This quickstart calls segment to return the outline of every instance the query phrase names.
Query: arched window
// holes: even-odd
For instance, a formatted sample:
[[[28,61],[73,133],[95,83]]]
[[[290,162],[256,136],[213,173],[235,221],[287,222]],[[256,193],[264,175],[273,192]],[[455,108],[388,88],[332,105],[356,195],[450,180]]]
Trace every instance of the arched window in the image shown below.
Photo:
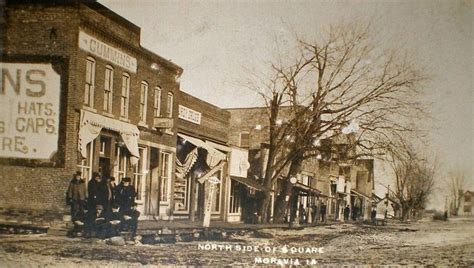
[[[92,108],[94,107],[94,100],[95,78],[95,69],[96,63],[95,59],[91,57],[87,57],[86,60],[86,70],[85,75],[86,73],[85,82],[84,101],[84,105],[88,106]]]
[[[140,114],[139,121],[143,123],[146,123],[147,105],[148,84],[146,81],[142,81],[141,83],[140,96]]]
[[[105,112],[112,113],[113,92],[113,87],[114,71],[112,66],[108,65],[107,65],[105,69],[104,90],[104,104],[103,109]]]
[[[162,90],[161,87],[157,86],[159,87],[155,87],[154,92],[154,115],[155,117],[159,117],[161,113],[161,94]]]
[[[171,118],[173,115],[173,94],[172,92],[168,92],[167,107],[167,116]]]
[[[129,104],[130,84],[130,75],[126,73],[122,73],[122,83],[121,102],[121,111],[120,115],[124,118],[128,118],[129,110]]]

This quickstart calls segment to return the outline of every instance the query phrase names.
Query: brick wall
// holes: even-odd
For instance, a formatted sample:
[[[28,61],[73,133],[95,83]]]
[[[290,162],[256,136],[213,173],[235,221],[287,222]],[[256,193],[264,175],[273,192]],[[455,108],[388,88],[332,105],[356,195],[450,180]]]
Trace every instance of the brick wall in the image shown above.
[[[139,28],[109,10],[91,10],[90,8],[104,8],[99,4],[86,5],[70,3],[62,5],[40,4],[8,4],[5,10],[5,20],[2,52],[3,58],[17,58],[28,59],[37,57],[44,58],[58,58],[64,61],[64,70],[60,71],[63,83],[61,95],[60,128],[59,147],[62,152],[60,161],[38,165],[34,162],[25,160],[0,159],[0,180],[3,184],[0,188],[0,219],[16,218],[21,220],[51,223],[53,218],[60,218],[62,214],[67,213],[69,208],[65,205],[65,191],[80,159],[77,149],[80,110],[83,106],[85,75],[85,60],[88,54],[78,48],[78,34],[80,29],[87,31],[96,37],[137,58],[138,62],[138,74],[131,74],[130,107],[129,123],[138,124],[140,93],[140,84],[143,79],[149,83],[146,127],[141,127],[141,139],[174,147],[176,143],[176,126],[171,135],[162,133],[152,128],[153,122],[153,90],[155,86],[163,87],[161,109],[165,112],[167,91],[174,94],[174,112],[176,116],[178,111],[177,105],[179,86],[176,78],[182,73],[182,69],[139,46]],[[95,102],[98,114],[102,113],[103,107],[104,70],[106,62],[96,57],[96,87]],[[120,111],[121,77],[123,70],[114,65],[113,117],[118,119]],[[151,65],[157,63],[158,70],[152,70]]]
[[[63,152],[61,159],[62,164],[51,163],[50,167],[39,167],[26,162],[17,161],[19,165],[0,165],[0,179],[2,183],[0,190],[0,206],[3,217],[16,217],[20,219],[34,218],[40,220],[45,218],[45,211],[55,212],[46,214],[58,216],[67,210],[64,197],[67,186],[77,161],[77,134],[76,123],[78,119],[72,105],[75,94],[73,89],[76,82],[70,71],[74,64],[74,56],[76,48],[70,44],[75,43],[76,37],[74,29],[78,24],[77,9],[71,5],[63,6],[41,5],[36,6],[28,5],[9,5],[5,11],[5,19],[6,23],[4,39],[4,47],[2,53],[7,58],[20,57],[27,60],[36,56],[41,57],[55,57],[63,59],[68,70],[61,70],[62,80],[67,82],[62,84],[61,99],[59,147]]]
[[[229,112],[190,95],[184,92],[180,92],[179,95],[180,104],[193,110],[201,113],[201,124],[195,124],[182,119],[178,119],[178,127],[180,131],[196,136],[205,138],[223,143],[227,143],[230,135],[232,135],[232,131],[229,131],[229,122],[230,116]]]

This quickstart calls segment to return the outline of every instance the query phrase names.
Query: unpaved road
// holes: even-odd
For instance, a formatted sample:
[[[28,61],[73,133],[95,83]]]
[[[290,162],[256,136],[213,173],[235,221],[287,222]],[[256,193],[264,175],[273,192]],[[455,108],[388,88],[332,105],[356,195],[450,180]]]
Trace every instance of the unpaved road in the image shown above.
[[[48,236],[0,236],[0,267],[35,267],[39,266],[54,267],[89,266],[99,267],[104,266],[123,267],[169,265],[221,265],[243,266],[265,264],[310,264],[318,266],[367,265],[425,265],[448,266],[474,266],[474,217],[465,219],[454,219],[448,222],[422,222],[407,224],[394,223],[388,226],[375,227],[362,225],[344,224],[306,228],[299,230],[266,229],[259,232],[258,238],[251,234],[236,236],[230,241],[225,242],[207,241],[170,244],[111,246],[97,240]]]

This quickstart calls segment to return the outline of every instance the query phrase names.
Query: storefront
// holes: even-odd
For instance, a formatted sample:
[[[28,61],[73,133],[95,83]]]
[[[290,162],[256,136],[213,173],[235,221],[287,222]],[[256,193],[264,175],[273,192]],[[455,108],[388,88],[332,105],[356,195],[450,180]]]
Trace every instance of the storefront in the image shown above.
[[[42,114],[36,113],[31,119],[43,126],[37,135],[29,135],[25,141],[18,138],[16,142],[23,142],[32,152],[18,156],[3,153],[0,162],[0,173],[10,175],[12,179],[5,183],[0,192],[5,197],[0,203],[0,208],[25,211],[25,219],[33,221],[52,215],[59,219],[69,211],[64,201],[64,195],[73,174],[80,171],[87,182],[96,171],[104,178],[115,177],[118,184],[123,177],[130,177],[137,192],[136,200],[144,218],[154,217],[171,218],[171,191],[174,180],[177,106],[175,97],[179,91],[179,78],[183,70],[179,66],[140,46],[140,28],[97,2],[47,4],[41,1],[27,5],[10,1],[5,8],[6,15],[4,23],[5,37],[9,41],[2,49],[2,54],[25,66],[11,66],[16,69],[23,68],[34,69],[22,84],[27,86],[31,82],[30,96],[19,96],[21,102],[36,103],[44,105]],[[8,90],[15,89],[16,75],[8,79]],[[0,127],[5,128],[3,116],[0,120]],[[39,74],[44,74],[45,82],[39,79]],[[15,189],[21,191],[23,195],[16,194]],[[31,178],[35,178],[35,184],[31,184]]]
[[[191,221],[208,222],[214,220],[225,221],[229,210],[229,206],[235,207],[238,212],[238,207],[230,197],[232,190],[232,185],[229,172],[229,163],[231,152],[231,148],[227,146],[228,138],[227,132],[229,121],[229,114],[220,108],[205,102],[184,92],[180,92],[179,99],[180,99],[178,119],[178,132],[176,148],[177,148],[175,160],[176,164],[176,179],[173,185],[173,214],[175,219],[186,219]]]

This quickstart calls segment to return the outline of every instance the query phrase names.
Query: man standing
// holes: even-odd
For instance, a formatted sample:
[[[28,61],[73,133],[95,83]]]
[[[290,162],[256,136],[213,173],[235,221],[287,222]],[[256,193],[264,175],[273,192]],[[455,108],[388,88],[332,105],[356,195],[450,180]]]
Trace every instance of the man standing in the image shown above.
[[[124,177],[126,178],[123,178],[121,183],[117,186],[116,195],[117,202],[120,206],[120,212],[124,214],[128,214],[135,201],[136,191],[135,193],[135,188],[130,183],[131,179],[128,177]]]
[[[111,206],[114,204],[116,204],[116,194],[117,186],[115,181],[115,177],[111,176],[108,180],[108,184],[110,191],[111,196],[110,197],[110,202],[109,202]]]
[[[99,173],[94,172],[93,175],[93,179],[89,181],[88,186],[88,200],[89,204],[88,204],[90,209],[95,210],[98,205],[101,205],[106,212],[108,208],[107,206],[109,201],[110,193],[107,182],[103,181]]]
[[[371,220],[373,225],[376,225],[376,215],[377,213],[375,207],[373,207],[371,213]]]
[[[71,207],[71,216],[72,222],[81,221],[83,220],[84,209],[84,205],[86,196],[86,188],[84,180],[81,177],[82,172],[78,171],[73,175],[72,181],[71,179],[66,195],[66,201]]]
[[[344,221],[347,221],[345,222],[349,221],[350,210],[349,205],[346,205],[345,209],[344,207]]]
[[[325,223],[326,221],[326,204],[324,203],[322,203],[320,209],[321,219],[322,223]]]

